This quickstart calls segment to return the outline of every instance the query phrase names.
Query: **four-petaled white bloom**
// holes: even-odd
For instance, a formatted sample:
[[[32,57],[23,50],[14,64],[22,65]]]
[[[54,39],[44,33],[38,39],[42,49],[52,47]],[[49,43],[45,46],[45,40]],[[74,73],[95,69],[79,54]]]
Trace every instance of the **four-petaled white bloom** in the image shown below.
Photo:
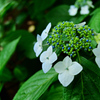
[[[87,5],[83,6],[81,8],[80,14],[89,14],[89,6]]]
[[[98,48],[93,49],[93,52],[96,57],[95,60],[99,68],[100,68],[100,42],[97,47]]]
[[[72,61],[68,56],[66,57],[65,57],[63,61],[61,61],[54,65],[55,70],[58,74],[59,72],[58,79],[63,86],[66,87],[73,81],[74,77],[74,75],[75,75],[79,74],[82,70],[83,69],[81,65],[80,64],[76,62],[72,62]]]
[[[68,11],[70,16],[75,16],[77,14],[78,8],[73,5],[71,5],[69,10]]]
[[[33,48],[35,53],[36,53],[36,57],[40,56],[39,55],[42,51],[42,39],[40,35],[37,35],[37,41],[34,46]]]
[[[51,46],[46,50],[48,51],[44,51],[40,56],[40,60],[42,63],[42,68],[44,73],[46,73],[51,69],[52,65],[52,63],[53,63],[57,60],[57,56],[55,52],[52,51],[52,46]]]
[[[48,33],[51,27],[51,23],[49,23],[43,31],[41,35],[42,39],[42,40],[46,39],[46,38],[48,35]]]

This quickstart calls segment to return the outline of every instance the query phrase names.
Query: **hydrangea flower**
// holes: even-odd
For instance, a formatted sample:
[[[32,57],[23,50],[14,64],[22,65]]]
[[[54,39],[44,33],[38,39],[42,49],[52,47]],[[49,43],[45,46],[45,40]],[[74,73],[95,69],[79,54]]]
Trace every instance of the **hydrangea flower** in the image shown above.
[[[99,68],[100,68],[100,41],[97,47],[98,48],[93,49],[93,52],[96,57],[95,60]]]
[[[61,61],[54,65],[55,70],[58,74],[59,72],[58,79],[63,86],[66,87],[73,81],[74,77],[74,75],[75,75],[79,74],[82,70],[83,69],[81,65],[80,64],[76,62],[72,62],[72,61],[69,57],[70,56],[65,57],[63,61]]]
[[[45,50],[40,56],[40,60],[42,63],[42,68],[44,73],[46,73],[51,69],[52,65],[52,63],[53,63],[57,60],[57,56],[55,52],[53,52],[52,47],[53,46],[49,46],[49,47],[46,52]]]
[[[80,14],[89,14],[89,6],[87,5],[83,6],[81,8]]]
[[[44,29],[41,35],[42,39],[42,40],[46,39],[47,35],[48,37],[48,32],[49,32],[51,27],[51,23],[49,23],[46,27],[46,29]]]
[[[40,35],[38,33],[37,37],[37,41],[34,46],[33,48],[35,53],[36,53],[36,56],[37,58],[42,51],[42,39]]]
[[[75,16],[77,14],[78,8],[73,5],[71,5],[69,10],[68,11],[70,16]]]

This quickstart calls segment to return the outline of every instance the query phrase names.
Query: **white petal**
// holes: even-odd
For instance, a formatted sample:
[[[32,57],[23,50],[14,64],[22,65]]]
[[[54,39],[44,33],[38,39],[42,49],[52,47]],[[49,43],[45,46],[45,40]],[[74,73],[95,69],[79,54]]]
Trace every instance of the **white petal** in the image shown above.
[[[56,61],[57,60],[57,56],[55,52],[53,52],[51,56],[49,58],[50,63],[52,63]]]
[[[52,54],[52,46],[49,46],[47,50],[48,57],[50,57]]]
[[[70,75],[68,71],[67,70],[62,73],[58,75],[58,78],[61,84],[65,87],[66,87],[73,81],[74,77],[74,75]]]
[[[45,30],[44,29],[41,35],[42,41],[46,39],[48,35],[47,31]]]
[[[36,57],[38,57],[42,51],[42,48],[40,46],[36,52]]]
[[[77,29],[78,28],[81,26],[82,26],[86,24],[86,22],[81,22],[83,23],[75,24]]]
[[[46,73],[51,69],[52,66],[53,65],[48,62],[44,62],[42,65],[43,72]]]
[[[62,61],[60,61],[54,65],[54,68],[57,73],[61,73],[65,71],[66,70],[66,66],[64,65]]]
[[[48,33],[51,27],[51,23],[49,23],[46,28],[47,33]]]
[[[71,5],[70,8],[73,9],[76,7],[73,5]]]
[[[88,5],[86,5],[82,7],[81,8],[80,14],[89,14],[89,9]]]
[[[33,48],[35,53],[36,53],[36,57],[40,56],[39,55],[42,51],[42,43],[40,42],[41,43],[37,42],[36,42]]]
[[[69,15],[74,16],[77,14],[78,8],[73,5],[71,5],[69,11],[68,10],[69,14]]]
[[[67,68],[72,65],[72,61],[70,57],[68,56],[64,58],[63,62],[66,67]]]
[[[96,48],[92,50],[94,54],[96,57],[100,57],[100,49],[98,48]]]
[[[41,35],[43,41],[44,40],[47,38],[48,34],[49,31],[51,27],[51,23],[49,23],[46,28],[47,29],[44,29]]]
[[[97,48],[99,48],[100,50],[100,43],[99,41]]]
[[[94,8],[94,4],[93,6],[92,1],[87,1],[88,6],[92,7],[93,8]]]
[[[40,56],[40,61],[42,62],[44,62],[48,59],[46,59],[48,56],[47,51],[44,51]]]
[[[52,54],[52,46],[49,46],[46,52],[45,50],[40,56],[40,61],[43,62],[44,62],[49,59],[49,58]],[[47,58],[48,58],[48,59],[47,60]]]
[[[77,75],[78,74],[82,71],[83,67],[78,63],[77,62],[73,62],[72,66],[69,67],[69,73],[72,75]]]
[[[39,43],[37,42],[35,43],[33,48],[35,53],[37,52],[35,51],[37,51],[39,47]]]
[[[40,35],[38,33],[37,35],[37,42],[42,43],[42,39]]]
[[[100,68],[100,57],[96,57],[95,60],[99,68]]]

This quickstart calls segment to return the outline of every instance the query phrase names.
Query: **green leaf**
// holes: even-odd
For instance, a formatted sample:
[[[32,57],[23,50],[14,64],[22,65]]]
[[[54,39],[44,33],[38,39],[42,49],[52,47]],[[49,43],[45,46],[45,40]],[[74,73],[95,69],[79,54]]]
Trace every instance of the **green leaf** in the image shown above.
[[[41,100],[45,100],[46,97],[46,100],[64,100],[63,97],[64,92],[64,88],[60,83],[56,83],[52,85],[49,91],[46,91],[44,95],[38,99]]]
[[[6,45],[4,49],[0,52],[0,74],[1,74],[6,64],[14,52],[18,43],[20,38],[17,38],[17,39],[13,41]]]
[[[88,15],[81,15],[80,17],[80,13],[79,15],[74,17],[70,17],[70,21],[72,21],[76,24],[78,24],[84,20],[87,16]]]
[[[20,24],[18,25],[22,24],[27,17],[28,14],[25,12],[24,14],[24,12],[20,14],[16,17],[16,24]]]
[[[16,78],[20,81],[22,81],[26,79],[28,75],[27,69],[26,69],[24,65],[24,67],[22,66],[17,66],[13,69],[15,70],[13,71]],[[24,76],[23,74],[24,72]]]
[[[100,69],[97,65],[83,57],[80,57],[81,63],[84,67],[92,71],[99,76],[100,76]]]
[[[84,87],[84,93],[85,95],[84,96],[88,96],[89,100],[91,98],[91,100],[99,100],[100,99],[100,77],[98,78],[98,76],[94,73],[92,71],[89,71],[89,70],[85,70],[85,72],[83,73],[83,84],[85,85],[83,87]],[[88,94],[85,94],[85,93],[88,93]],[[86,98],[86,97],[85,98]],[[86,99],[87,100],[87,99]]]
[[[5,67],[1,75],[0,76],[0,81],[3,82],[11,81],[11,80],[13,77],[9,69]]]
[[[58,81],[55,83],[53,83],[52,88],[51,86],[50,90],[46,91],[44,95],[42,97],[41,96],[39,100],[44,100],[46,97],[46,100],[82,100],[81,97],[82,92],[80,91],[82,91],[81,86],[80,78],[78,76],[78,78],[74,80],[75,81],[71,83],[68,87],[63,87],[60,83],[56,83],[58,82],[60,81]]]
[[[1,83],[0,81],[0,93],[3,87],[4,83]]]
[[[8,9],[9,10],[12,6],[16,5],[16,1],[8,0],[0,0],[0,17],[4,15]]]
[[[48,0],[41,0],[43,1],[39,0],[34,0],[34,7],[32,11],[34,10],[34,12],[32,16],[37,15],[35,14],[39,14],[39,12],[40,12],[47,9],[48,8],[53,5],[56,0],[50,0],[48,3]]]
[[[18,31],[14,31],[10,33],[5,37],[7,38],[5,38],[1,41],[1,45],[3,45],[3,46],[9,42],[15,39],[20,36],[21,36],[21,38],[18,44],[18,50],[22,52],[23,52],[23,54],[27,57],[31,59],[34,58],[36,58],[35,51],[34,53],[33,46],[34,46],[33,42],[35,41],[35,37],[30,33],[28,31],[22,30],[16,30]]]
[[[49,71],[49,72],[45,74],[42,70],[39,71],[35,74],[29,79],[24,83],[15,96],[13,100],[38,100],[38,99],[47,89],[51,84],[51,83],[57,79],[57,74],[53,68]]]
[[[99,66],[97,66],[92,62],[83,57],[80,57],[81,63],[83,67],[83,71],[84,70],[82,73],[83,81],[84,92],[84,96],[88,95],[87,96],[87,98],[91,98],[91,100],[96,100],[94,99],[99,100],[100,96],[100,69],[97,67]],[[85,94],[86,93],[88,94]]]
[[[45,15],[45,17],[47,21],[53,23],[51,24],[55,25],[59,22],[62,21],[66,21],[70,19],[69,13],[68,12],[69,6],[67,5],[61,5],[59,6],[58,6],[54,8]]]
[[[100,30],[100,8],[96,8],[98,9],[94,10],[93,14],[92,12],[93,15],[89,22],[89,26],[94,29],[94,31],[98,32],[99,34]]]
[[[10,2],[6,0],[0,0],[0,13]]]

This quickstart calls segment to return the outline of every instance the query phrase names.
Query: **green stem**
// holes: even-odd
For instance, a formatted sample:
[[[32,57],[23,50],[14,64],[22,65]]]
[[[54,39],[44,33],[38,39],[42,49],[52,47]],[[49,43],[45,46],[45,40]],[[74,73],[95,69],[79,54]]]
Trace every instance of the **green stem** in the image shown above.
[[[83,88],[84,88],[83,84],[83,80],[82,73],[81,71],[81,79],[82,91],[82,100],[84,100],[84,95],[83,90],[84,92]],[[79,52],[77,51],[78,58],[78,62],[81,63]]]
[[[79,52],[77,51],[78,58],[78,62],[81,63],[80,56],[79,57]]]
[[[83,85],[83,81],[82,72],[81,73],[81,79],[82,91],[82,96],[83,100],[84,100],[84,95],[83,90],[84,92],[83,87],[84,89]]]
[[[66,100],[66,87],[64,87],[63,99]]]

